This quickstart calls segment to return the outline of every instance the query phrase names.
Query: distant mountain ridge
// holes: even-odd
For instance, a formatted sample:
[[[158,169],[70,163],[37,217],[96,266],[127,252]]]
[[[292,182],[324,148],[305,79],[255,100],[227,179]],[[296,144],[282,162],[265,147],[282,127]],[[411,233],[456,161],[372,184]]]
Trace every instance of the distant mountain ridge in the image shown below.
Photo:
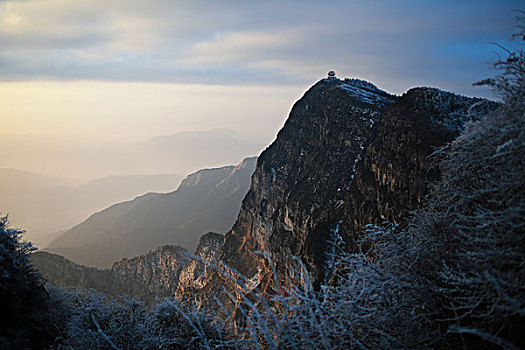
[[[166,244],[178,244],[189,250],[194,250],[202,234],[206,232],[226,232],[235,221],[241,202],[249,188],[250,180],[256,164],[256,158],[247,158],[237,165],[211,169],[203,169],[187,176],[182,182],[176,191],[168,193],[149,193],[126,202],[115,204],[108,208],[91,216],[85,221],[67,231],[50,243],[48,250],[65,256],[73,261],[87,266],[108,267],[115,261],[125,257],[132,257],[146,252],[158,246]]]
[[[169,174],[147,175],[132,175],[128,176],[120,175],[109,176],[93,180],[83,184],[72,184],[67,178],[48,176],[16,169],[0,169],[0,213],[10,215],[11,220],[27,230],[27,238],[36,243],[41,247],[45,247],[55,232],[68,229],[79,222],[86,219],[91,213],[102,209],[116,202],[130,199],[150,191],[160,191],[164,192],[176,189],[183,177],[179,175]]]
[[[144,141],[128,144],[106,143],[76,143],[72,140],[62,143],[55,140],[38,137],[1,135],[0,140],[0,167],[6,168],[25,169],[32,172],[49,174],[71,178],[91,179],[112,174],[178,174],[185,175],[203,168],[221,166],[225,164],[236,164],[246,157],[258,155],[265,146],[246,137],[229,130],[204,130],[182,131],[172,134],[154,137]]]
[[[115,296],[122,295],[129,295],[144,300],[151,301],[158,297],[167,297],[172,295],[178,284],[178,278],[182,270],[189,262],[188,252],[183,247],[167,245],[132,259],[125,259],[117,262],[111,267],[107,269],[98,269],[77,264],[59,255],[43,251],[34,252],[31,256],[31,261],[41,272],[46,280],[54,286],[84,289],[84,290],[95,289]]]

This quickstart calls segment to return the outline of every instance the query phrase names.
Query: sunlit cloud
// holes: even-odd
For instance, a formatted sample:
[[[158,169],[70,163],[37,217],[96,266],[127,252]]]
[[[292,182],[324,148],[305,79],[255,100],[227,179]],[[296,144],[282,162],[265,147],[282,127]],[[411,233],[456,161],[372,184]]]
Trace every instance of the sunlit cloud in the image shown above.
[[[253,61],[261,61],[285,54],[300,50],[304,44],[303,40],[303,36],[300,29],[289,29],[278,31],[252,31],[221,33],[216,33],[212,39],[195,43],[188,51],[184,53],[187,62],[198,64],[244,64],[253,65]]]
[[[364,3],[356,1],[268,1],[259,3],[232,0],[219,3],[212,1],[110,1],[31,0],[27,1],[0,1],[0,81],[65,80],[137,81],[159,83],[234,85],[243,84],[302,84],[314,82],[329,69],[334,69],[341,74],[362,77],[382,83],[394,92],[402,92],[412,84],[434,85],[472,94],[470,83],[489,74],[488,65],[493,51],[484,44],[493,41],[504,42],[512,30],[513,9],[519,8],[520,1],[467,1],[459,3],[451,1],[377,1]]]

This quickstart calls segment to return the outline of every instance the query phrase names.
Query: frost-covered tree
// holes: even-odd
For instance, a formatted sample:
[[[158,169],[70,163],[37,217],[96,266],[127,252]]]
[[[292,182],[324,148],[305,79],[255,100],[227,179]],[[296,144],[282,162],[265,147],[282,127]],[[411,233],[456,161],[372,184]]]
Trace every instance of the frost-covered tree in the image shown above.
[[[363,251],[353,254],[338,252],[332,260],[331,273],[319,291],[313,290],[306,270],[299,266],[295,274],[297,281],[288,281],[287,288],[275,285],[276,295],[265,295],[256,292],[246,296],[238,306],[245,320],[243,329],[236,329],[252,348],[321,349],[462,348],[525,348],[525,174],[525,58],[522,50],[516,50],[494,64],[501,74],[488,82],[502,98],[502,107],[480,121],[470,124],[460,137],[434,154],[443,175],[420,208],[404,225],[369,228],[362,242]],[[515,38],[525,41],[525,35],[522,25]]]
[[[28,260],[28,255],[33,248],[30,243],[24,242],[21,238],[23,230],[9,228],[7,216],[0,217],[0,303],[1,307],[0,318],[0,349],[24,349],[28,348],[41,349],[55,338],[56,329],[49,318],[49,309],[48,296],[44,288],[41,277]]]
[[[525,93],[523,88],[524,84],[525,68],[525,58],[524,51],[520,49],[512,51],[499,44],[495,44],[504,52],[503,57],[499,56],[492,64],[494,69],[498,70],[501,73],[494,78],[482,80],[473,85],[487,85],[492,87],[495,94],[503,99],[507,103],[512,104],[514,100],[524,99]],[[516,20],[516,31],[510,38],[511,42],[515,42],[521,48],[525,42],[525,11],[519,11]]]
[[[451,333],[460,334],[462,343],[478,340],[504,347],[525,346],[522,335],[525,331],[525,138],[525,56],[523,50],[509,52],[507,59],[498,60],[495,65],[502,73],[490,82],[503,99],[503,106],[492,115],[479,122],[471,124],[459,138],[439,152],[440,164],[443,170],[443,179],[437,184],[427,205],[417,215],[412,229],[419,238],[428,242],[434,249],[429,271],[432,291],[438,295],[443,308],[441,317]],[[525,33],[522,26],[516,37],[525,42]]]
[[[220,324],[213,321],[211,317],[205,314],[189,310],[183,310],[174,300],[162,299],[151,305],[126,297],[111,297],[93,290],[85,292],[61,290],[56,289],[53,293],[69,306],[68,316],[64,326],[61,330],[62,336],[54,346],[59,349],[212,349],[224,349],[235,348],[236,339],[231,340]]]

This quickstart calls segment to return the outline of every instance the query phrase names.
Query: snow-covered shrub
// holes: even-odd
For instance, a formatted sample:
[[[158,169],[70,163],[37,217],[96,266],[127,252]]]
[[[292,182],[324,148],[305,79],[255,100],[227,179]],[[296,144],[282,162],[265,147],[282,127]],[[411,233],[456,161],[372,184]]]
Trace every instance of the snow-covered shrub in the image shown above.
[[[72,348],[77,349],[195,349],[230,348],[231,341],[226,340],[224,330],[206,314],[181,309],[174,301],[166,299],[160,300],[155,304],[150,306],[136,300],[123,297],[115,298],[96,291],[80,292],[61,290],[70,305],[70,314],[63,331],[63,337],[55,346],[60,349]]]
[[[437,184],[428,203],[416,216],[411,229],[418,238],[427,241],[433,249],[429,265],[434,276],[428,276],[433,292],[438,294],[446,311],[442,316],[449,325],[449,331],[480,338],[492,343],[509,346],[508,341],[525,343],[519,334],[525,331],[525,126],[525,103],[523,98],[515,99],[511,100],[492,116],[469,126],[466,132],[441,152],[441,165],[443,169],[443,180]],[[522,78],[520,90],[522,95],[525,88]]]
[[[340,252],[332,260],[332,272],[319,291],[313,291],[306,269],[298,262],[295,275],[300,276],[296,281],[287,281],[286,286],[275,285],[275,295],[252,292],[235,305],[244,318],[243,327],[236,330],[250,348],[321,349],[460,348],[525,348],[525,202],[525,57],[523,51],[509,52],[508,59],[496,61],[495,66],[502,74],[489,82],[503,99],[502,107],[480,121],[470,124],[458,139],[434,153],[442,171],[442,178],[434,187],[424,204],[402,227],[369,228],[361,247],[371,247],[355,254]],[[515,37],[525,40],[524,26]],[[238,295],[244,295],[240,286]]]
[[[424,304],[422,300],[428,297],[419,287],[417,281],[410,271],[410,266],[404,266],[404,257],[397,254],[398,250],[406,248],[411,250],[410,254],[415,254],[416,245],[392,240],[394,229],[369,229],[370,234],[363,246],[369,246],[372,240],[377,253],[371,254],[368,250],[353,254],[342,251],[337,252],[333,257],[332,272],[319,290],[313,290],[308,271],[298,258],[295,268],[296,280],[280,283],[274,279],[276,293],[271,295],[256,290],[248,294],[243,294],[242,283],[238,287],[238,293],[243,299],[239,302],[231,295],[236,307],[236,314],[242,315],[242,322],[237,322],[231,331],[244,340],[243,346],[249,348],[290,349],[383,349],[417,347],[433,343],[435,335],[439,334],[438,330],[431,328],[432,323],[425,321],[425,311],[419,310]]]

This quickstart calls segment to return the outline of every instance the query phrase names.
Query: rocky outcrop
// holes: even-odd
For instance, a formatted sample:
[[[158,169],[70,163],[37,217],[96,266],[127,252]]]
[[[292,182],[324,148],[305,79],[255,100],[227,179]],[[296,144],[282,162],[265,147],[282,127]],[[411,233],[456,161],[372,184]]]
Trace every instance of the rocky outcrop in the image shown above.
[[[31,254],[31,261],[49,283],[55,286],[84,289],[95,289],[113,295],[126,295],[150,302],[156,298],[169,297],[175,297],[185,302],[195,302],[195,292],[203,287],[207,278],[211,276],[210,269],[212,269],[201,261],[212,263],[216,261],[225,236],[217,233],[209,232],[201,237],[194,256],[180,246],[162,246],[143,255],[130,259],[123,259],[114,263],[110,269],[98,269],[76,264],[59,255],[41,251]]]
[[[123,259],[117,262],[109,269],[98,269],[76,264],[59,255],[41,251],[31,254],[31,261],[49,283],[58,287],[66,287],[84,289],[95,289],[113,295],[126,295],[147,301],[151,301],[158,297],[171,297],[179,284],[179,276],[184,267],[190,262],[189,252],[178,246],[163,246],[143,255],[130,259]]]
[[[298,255],[314,274],[320,275],[324,258],[324,247],[330,235],[331,224],[337,221],[333,211],[343,204],[344,197],[354,176],[356,165],[371,137],[374,125],[378,123],[385,108],[394,103],[398,98],[379,89],[372,84],[357,80],[324,79],[313,86],[293,107],[289,117],[274,143],[260,155],[252,180],[251,188],[244,200],[237,222],[226,236],[220,259],[253,281],[252,286],[267,284],[272,271],[263,257],[253,251],[266,251],[279,271],[291,274],[292,257]],[[223,281],[214,281],[218,286]]]
[[[179,277],[185,266],[190,263],[191,259],[187,250],[179,246],[166,245],[158,248],[144,255],[130,259],[124,259],[114,263],[110,270],[114,279],[115,286],[119,292],[118,294],[131,295],[143,300],[152,300],[157,297],[171,297],[179,284]]]
[[[200,296],[198,293],[206,284],[214,269],[213,265],[217,263],[220,250],[224,242],[224,235],[216,233],[210,232],[201,237],[199,244],[195,252],[195,256],[190,263],[185,266],[179,277],[179,284],[175,296],[179,300],[186,303],[191,303],[200,304]]]
[[[436,148],[454,139],[469,120],[476,119],[497,105],[485,100],[461,96],[431,88],[415,88],[400,97],[393,96],[364,81],[353,79],[340,80],[334,78],[320,80],[294,106],[286,123],[274,142],[259,157],[250,190],[244,200],[237,221],[227,234],[219,258],[247,278],[250,289],[271,290],[272,269],[266,258],[255,252],[266,251],[276,267],[282,282],[294,277],[293,256],[299,257],[312,274],[316,285],[320,282],[324,273],[328,242],[337,238],[342,240],[347,249],[352,250],[364,226],[385,221],[398,223],[420,202],[427,192],[429,184],[439,177],[439,170],[433,166],[429,156]],[[216,272],[202,291],[208,294],[230,284],[229,280]]]

